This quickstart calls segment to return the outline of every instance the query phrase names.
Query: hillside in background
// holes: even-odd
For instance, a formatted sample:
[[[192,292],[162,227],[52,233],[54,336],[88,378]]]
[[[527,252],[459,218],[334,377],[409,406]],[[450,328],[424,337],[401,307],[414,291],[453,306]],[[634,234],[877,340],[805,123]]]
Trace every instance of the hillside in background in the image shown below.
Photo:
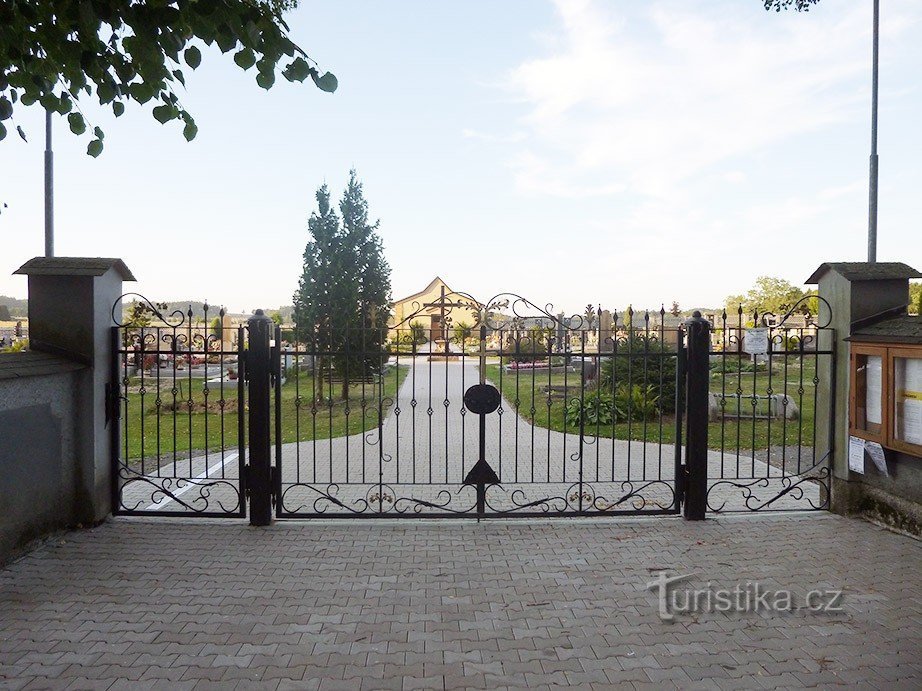
[[[16,317],[27,317],[27,299],[19,299],[4,295],[0,295],[0,305],[3,305],[9,308],[11,316]]]

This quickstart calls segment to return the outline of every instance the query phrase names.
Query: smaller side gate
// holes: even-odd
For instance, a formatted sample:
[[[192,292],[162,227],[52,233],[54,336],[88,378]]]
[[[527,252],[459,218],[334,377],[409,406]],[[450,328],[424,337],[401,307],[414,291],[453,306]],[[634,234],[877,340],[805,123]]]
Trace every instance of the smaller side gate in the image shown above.
[[[244,472],[247,450],[247,420],[244,387],[246,335],[244,327],[226,327],[224,309],[215,314],[206,303],[198,310],[164,312],[167,305],[152,303],[142,296],[128,293],[113,305],[112,350],[114,354],[110,383],[107,390],[109,426],[113,440],[112,507],[115,515],[242,517],[246,515]],[[136,298],[123,309],[123,298]]]

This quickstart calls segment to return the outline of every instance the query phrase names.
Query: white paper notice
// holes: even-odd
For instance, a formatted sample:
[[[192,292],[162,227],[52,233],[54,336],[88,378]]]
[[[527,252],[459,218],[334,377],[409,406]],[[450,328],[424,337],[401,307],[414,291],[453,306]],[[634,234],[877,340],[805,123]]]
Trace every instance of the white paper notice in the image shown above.
[[[866,368],[866,418],[868,423],[881,424],[882,420],[882,356],[868,356]]]
[[[905,388],[907,392],[922,393],[922,359],[916,358],[908,358],[905,362]]]
[[[865,441],[865,450],[879,472],[884,476],[888,476],[888,473],[884,451],[882,446],[878,442]]]
[[[744,352],[753,355],[759,355],[768,353],[769,329],[760,327],[758,328],[750,328],[746,330],[744,338]]]
[[[907,442],[913,444],[922,445],[922,400],[908,399],[903,400],[902,413],[902,439]]]
[[[849,452],[848,456],[849,470],[864,474],[864,462],[865,440],[850,435],[849,440]]]

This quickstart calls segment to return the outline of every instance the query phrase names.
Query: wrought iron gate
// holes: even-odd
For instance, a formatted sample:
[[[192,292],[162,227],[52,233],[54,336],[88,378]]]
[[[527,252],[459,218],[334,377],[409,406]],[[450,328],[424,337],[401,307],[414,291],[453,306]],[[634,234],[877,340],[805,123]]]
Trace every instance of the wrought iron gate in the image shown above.
[[[704,512],[827,507],[832,420],[819,410],[820,371],[833,372],[831,329],[793,314],[720,317],[683,323],[664,312],[610,312],[588,306],[583,314],[566,316],[510,293],[482,302],[464,293],[444,293],[389,324],[371,312],[345,324],[332,319],[299,332],[283,330],[259,312],[244,329],[207,306],[171,311],[140,298],[122,319],[121,301],[114,306],[112,412],[115,447],[113,497],[116,514],[244,516],[250,503],[251,520],[264,524],[274,517],[484,517],[678,513],[684,504],[687,517],[704,517]],[[764,356],[745,353],[744,333],[762,327],[769,342]]]
[[[277,516],[431,517],[651,513],[675,513],[678,509],[676,486],[679,430],[681,333],[644,314],[641,324],[598,329],[599,310],[569,317],[554,314],[517,295],[504,294],[483,303],[464,293],[443,293],[438,300],[417,306],[413,313],[387,326],[362,325],[333,331],[322,327],[294,342],[282,344],[277,361],[290,395],[275,392],[277,503]],[[478,409],[477,386],[485,397],[495,396],[495,405]],[[431,340],[430,317],[440,328],[439,338]]]
[[[226,326],[223,309],[216,314],[205,303],[200,311],[168,310],[166,305],[152,303],[141,295],[127,294],[113,305],[112,349],[114,354],[109,395],[109,415],[114,447],[112,501],[113,513],[127,515],[242,517],[247,514],[242,477],[246,462],[247,436],[244,389],[246,329]],[[135,297],[123,315],[122,300]]]

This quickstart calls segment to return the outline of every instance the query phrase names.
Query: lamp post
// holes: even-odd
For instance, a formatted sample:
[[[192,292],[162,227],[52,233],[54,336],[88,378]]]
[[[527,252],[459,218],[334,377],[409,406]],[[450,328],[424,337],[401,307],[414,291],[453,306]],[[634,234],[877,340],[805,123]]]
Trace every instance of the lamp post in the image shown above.
[[[874,264],[877,260],[877,222],[878,180],[877,130],[878,110],[878,65],[879,43],[879,0],[873,0],[872,58],[871,135],[871,151],[869,165],[869,208],[868,231],[868,262]]]
[[[52,137],[51,110],[46,108],[45,121],[44,182],[44,211],[45,231],[44,235],[45,245],[45,257],[54,257],[54,230],[53,207],[53,162]]]

